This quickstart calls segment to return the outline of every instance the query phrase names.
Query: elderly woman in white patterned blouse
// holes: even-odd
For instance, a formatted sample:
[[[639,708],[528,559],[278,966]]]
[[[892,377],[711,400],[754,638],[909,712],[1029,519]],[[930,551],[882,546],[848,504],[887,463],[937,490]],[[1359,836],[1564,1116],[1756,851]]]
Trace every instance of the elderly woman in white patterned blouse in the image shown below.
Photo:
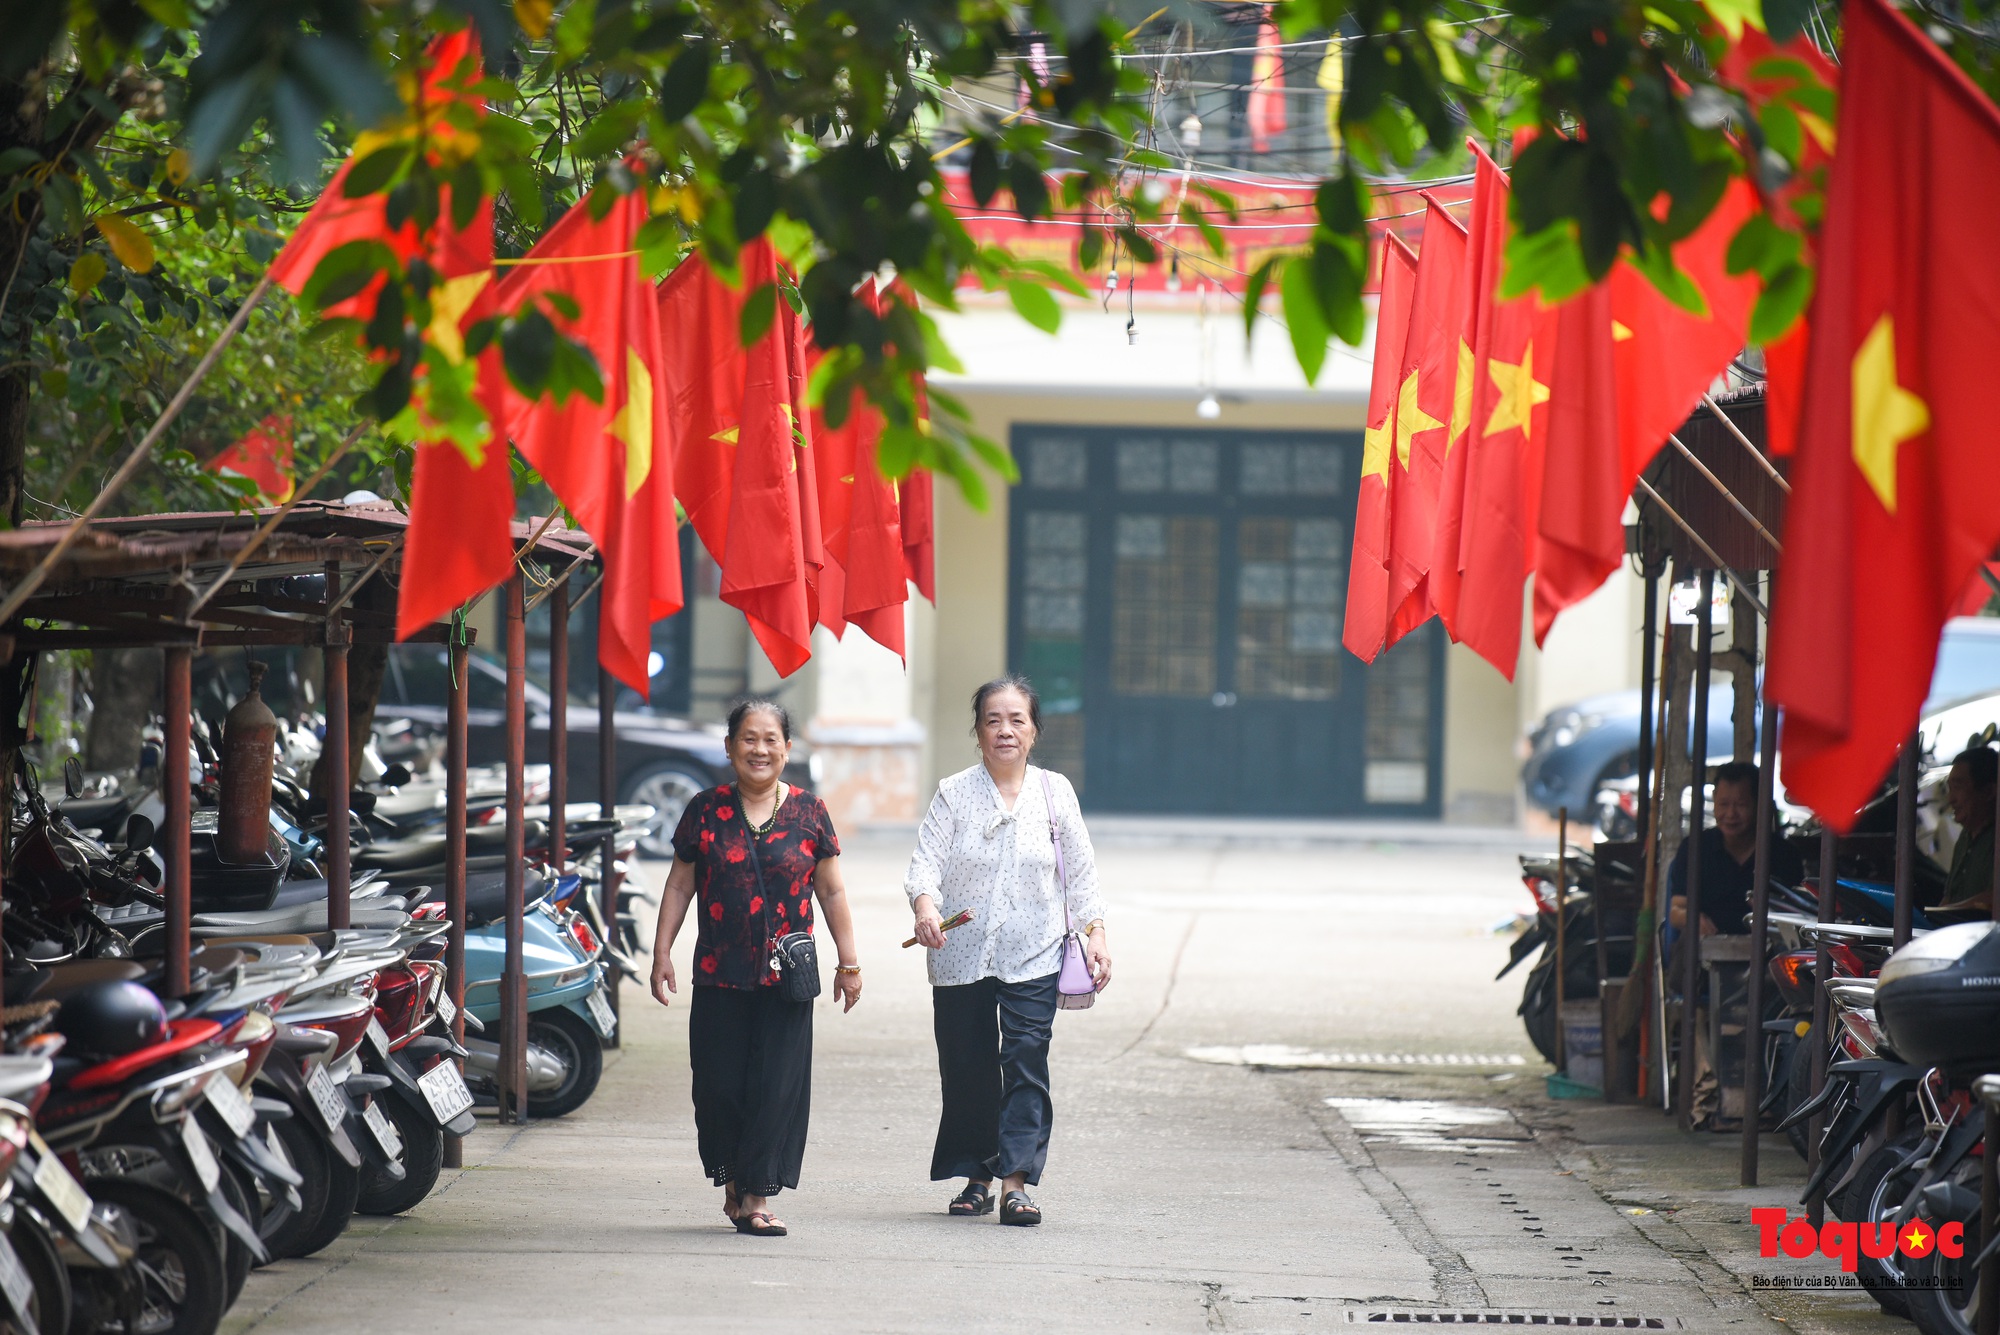
[[[944,1105],[930,1174],[933,1181],[964,1177],[967,1185],[947,1206],[952,1215],[977,1216],[994,1211],[993,1179],[1003,1179],[998,1218],[1002,1224],[1035,1225],[1042,1217],[1024,1189],[1040,1182],[1053,1120],[1048,1056],[1067,919],[1085,932],[1092,976],[1101,991],[1111,973],[1094,857],[1075,792],[1065,777],[1027,764],[1039,727],[1039,698],[1026,679],[1010,675],[982,685],[973,698],[974,728],[983,762],[942,780],[925,818],[905,880],[918,940],[927,947]],[[1055,841],[1060,839],[1067,885],[1058,879]],[[947,933],[943,922],[969,910],[970,918]]]

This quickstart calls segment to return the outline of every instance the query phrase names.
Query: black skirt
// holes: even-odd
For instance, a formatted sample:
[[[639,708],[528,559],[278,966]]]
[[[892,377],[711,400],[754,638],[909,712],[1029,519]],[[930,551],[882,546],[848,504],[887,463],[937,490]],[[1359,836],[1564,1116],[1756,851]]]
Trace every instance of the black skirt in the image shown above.
[[[705,1173],[719,1186],[733,1181],[741,1194],[768,1196],[798,1186],[809,1121],[812,1054],[812,1003],[787,1001],[778,987],[739,989],[697,985],[692,988],[689,1037],[698,1146]]]

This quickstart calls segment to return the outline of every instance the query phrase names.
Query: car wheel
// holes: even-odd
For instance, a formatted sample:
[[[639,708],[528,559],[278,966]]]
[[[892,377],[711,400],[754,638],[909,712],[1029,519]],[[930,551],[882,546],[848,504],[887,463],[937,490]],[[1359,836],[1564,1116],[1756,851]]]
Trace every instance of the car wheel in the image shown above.
[[[684,765],[668,762],[648,766],[629,778],[618,800],[622,803],[642,803],[655,808],[656,818],[639,836],[637,843],[641,855],[661,860],[673,858],[672,836],[689,801],[710,786],[709,781]]]

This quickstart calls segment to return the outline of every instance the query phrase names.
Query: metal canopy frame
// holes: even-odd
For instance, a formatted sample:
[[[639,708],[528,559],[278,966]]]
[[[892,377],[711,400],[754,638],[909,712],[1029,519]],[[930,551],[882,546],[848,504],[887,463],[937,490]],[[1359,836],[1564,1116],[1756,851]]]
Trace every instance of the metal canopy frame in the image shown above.
[[[0,588],[38,581],[14,618],[0,628],[0,661],[44,650],[157,646],[165,651],[165,724],[160,786],[166,810],[166,975],[169,991],[185,992],[189,983],[191,876],[189,768],[192,654],[198,648],[315,645],[324,651],[329,791],[327,830],[328,926],[342,928],[351,922],[347,763],[347,654],[352,645],[395,642],[394,616],[351,605],[360,584],[386,571],[400,576],[408,516],[386,503],[303,502],[235,512],[190,512],[101,519],[74,535],[70,521],[32,524],[0,534]],[[466,652],[474,637],[469,628],[438,622],[407,638],[450,646],[454,687],[448,704],[445,898],[451,925],[447,941],[448,986],[459,1011],[453,1034],[463,1043],[466,739]],[[507,945],[514,987],[502,989],[502,1034],[525,1032],[521,976],[523,795],[516,744],[506,803],[509,858]],[[516,572],[507,585],[517,609],[523,567],[532,560],[563,580],[593,552],[586,537],[543,520],[515,520]],[[524,736],[524,655],[508,653],[509,736]],[[500,1075],[504,1116],[508,1092],[525,1093],[525,1050],[516,1042]],[[325,600],[301,598],[274,587],[276,580],[307,575],[325,576]],[[447,1162],[460,1161],[458,1138],[447,1138]]]

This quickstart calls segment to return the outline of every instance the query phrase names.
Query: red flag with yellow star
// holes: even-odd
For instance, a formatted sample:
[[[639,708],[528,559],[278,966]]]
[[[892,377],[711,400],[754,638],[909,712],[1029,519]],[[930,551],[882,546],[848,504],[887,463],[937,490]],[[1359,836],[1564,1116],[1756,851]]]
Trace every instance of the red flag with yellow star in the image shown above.
[[[1457,343],[1452,416],[1443,444],[1432,553],[1426,576],[1427,593],[1449,635],[1456,641],[1461,577],[1460,554],[1474,390],[1480,375],[1473,350],[1491,298],[1492,282],[1485,276],[1489,253],[1496,257],[1505,240],[1508,184],[1504,173],[1475,142],[1466,141],[1476,165],[1463,274],[1466,285],[1461,327]]]
[[[1564,304],[1560,316],[1563,343],[1552,389],[1549,441],[1544,464],[1534,598],[1535,642],[1543,644],[1557,614],[1596,591],[1625,558],[1624,509],[1639,474],[1696,407],[1702,394],[1742,350],[1759,287],[1754,274],[1729,275],[1724,261],[1730,240],[1756,207],[1752,187],[1737,179],[1703,225],[1674,248],[1676,264],[1703,294],[1707,313],[1698,316],[1668,301],[1646,277],[1621,260],[1604,282]]]
[[[1372,662],[1384,646],[1391,610],[1388,600],[1389,477],[1394,449],[1395,421],[1400,374],[1411,314],[1418,261],[1401,239],[1390,232],[1383,243],[1372,376],[1345,604],[1343,644],[1364,662]]]
[[[657,300],[662,324],[683,334],[669,369],[667,402],[680,445],[675,477],[681,505],[721,572],[721,600],[743,611],[754,636],[781,677],[792,674],[810,658],[811,629],[820,617],[819,575],[824,561],[812,457],[803,325],[778,288],[780,261],[768,240],[758,238],[739,251],[740,287],[729,286],[699,254],[690,256],[660,287]],[[747,349],[741,343],[744,306],[768,286],[775,310],[769,330]]]
[[[1454,630],[1457,637],[1512,681],[1518,659],[1525,580],[1534,565],[1548,415],[1558,321],[1533,293],[1507,302],[1498,299],[1507,228],[1504,192],[1494,192],[1497,204],[1475,220],[1486,232],[1475,244],[1480,266],[1474,280],[1481,315],[1473,344],[1474,367],[1457,563],[1460,572]]]
[[[573,322],[554,306],[551,318],[592,350],[605,388],[601,403],[573,393],[559,405],[546,399],[531,403],[510,390],[508,400],[512,440],[599,547],[606,569],[601,597],[599,658],[602,665],[644,697],[648,693],[651,624],[681,609],[682,585],[673,493],[674,449],[664,390],[665,353],[654,288],[641,270],[635,239],[649,212],[643,190],[618,197],[601,219],[593,219],[588,198],[571,208],[500,285],[499,300],[510,311],[543,293],[563,295],[580,310]],[[676,329],[676,345],[688,336]]]
[[[1991,348],[2000,345],[2000,262],[1992,258],[1992,220],[2000,211],[2000,110],[1908,21],[1882,0],[1850,0],[1843,13],[1840,128],[1825,210],[1804,403],[1777,592],[1767,684],[1770,698],[1784,707],[1783,780],[1790,793],[1839,829],[1849,824],[1915,726],[1929,686],[1942,627],[1960,593],[2000,542],[2000,474],[1993,457]]]
[[[1414,285],[1411,314],[1396,394],[1394,456],[1389,475],[1388,605],[1392,610],[1386,641],[1390,646],[1435,614],[1427,579],[1434,547],[1436,515],[1447,444],[1453,425],[1460,346],[1466,299],[1467,231],[1437,200],[1425,194],[1427,213]]]

